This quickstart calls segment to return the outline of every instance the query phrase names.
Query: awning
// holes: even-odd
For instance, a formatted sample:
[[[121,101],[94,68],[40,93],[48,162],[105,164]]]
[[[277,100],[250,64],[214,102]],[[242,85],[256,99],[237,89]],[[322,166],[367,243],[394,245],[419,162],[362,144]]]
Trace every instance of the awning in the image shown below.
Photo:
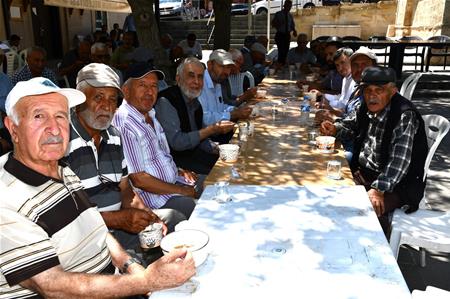
[[[117,12],[124,13],[130,13],[131,9],[127,1],[128,0],[44,0],[44,4],[47,5],[54,6],[71,8],[88,10],[101,11]]]

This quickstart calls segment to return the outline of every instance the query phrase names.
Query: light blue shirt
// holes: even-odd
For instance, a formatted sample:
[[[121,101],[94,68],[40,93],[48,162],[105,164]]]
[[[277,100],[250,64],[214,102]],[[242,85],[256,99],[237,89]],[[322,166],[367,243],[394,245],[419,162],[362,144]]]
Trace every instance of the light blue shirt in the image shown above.
[[[202,106],[203,112],[203,123],[207,126],[215,123],[221,120],[230,120],[230,113],[235,107],[224,103],[222,96],[222,92],[221,85],[213,82],[209,74],[208,70],[205,70],[204,77],[204,83],[203,88],[201,94],[198,99]]]
[[[0,72],[0,110],[5,111],[5,104],[7,96],[13,87],[11,81],[7,75],[2,72]],[[1,127],[1,123],[0,125]]]

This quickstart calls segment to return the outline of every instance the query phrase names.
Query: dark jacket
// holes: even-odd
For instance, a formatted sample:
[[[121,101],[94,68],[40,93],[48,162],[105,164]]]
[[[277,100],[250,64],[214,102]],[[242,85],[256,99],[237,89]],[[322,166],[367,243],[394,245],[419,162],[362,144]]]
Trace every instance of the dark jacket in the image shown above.
[[[426,180],[423,179],[424,175],[424,166],[428,151],[427,139],[424,122],[420,114],[411,102],[397,93],[391,98],[391,108],[387,117],[387,123],[382,140],[381,149],[381,162],[380,169],[384,169],[388,163],[389,155],[392,150],[391,138],[394,129],[397,125],[403,113],[407,111],[414,111],[419,122],[419,128],[414,137],[411,159],[408,171],[401,181],[395,186],[393,191],[399,195],[403,205],[408,205],[407,213],[416,211],[423,196],[426,184]],[[357,119],[358,126],[357,135],[354,141],[354,148],[351,166],[352,171],[356,171],[359,167],[358,159],[362,145],[367,134],[369,123],[368,110],[366,104],[363,102],[358,112]]]

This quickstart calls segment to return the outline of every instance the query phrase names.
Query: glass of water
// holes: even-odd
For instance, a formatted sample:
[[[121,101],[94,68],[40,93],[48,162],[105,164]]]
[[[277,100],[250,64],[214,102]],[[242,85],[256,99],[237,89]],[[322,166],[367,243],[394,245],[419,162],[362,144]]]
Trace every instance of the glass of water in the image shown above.
[[[337,180],[341,179],[341,162],[336,160],[331,160],[333,161],[328,161],[327,166],[327,177],[332,179]]]
[[[225,203],[231,201],[231,197],[228,190],[229,182],[225,181],[219,181],[221,182],[217,182],[214,184],[215,188],[215,196],[214,198],[217,202],[221,203]]]

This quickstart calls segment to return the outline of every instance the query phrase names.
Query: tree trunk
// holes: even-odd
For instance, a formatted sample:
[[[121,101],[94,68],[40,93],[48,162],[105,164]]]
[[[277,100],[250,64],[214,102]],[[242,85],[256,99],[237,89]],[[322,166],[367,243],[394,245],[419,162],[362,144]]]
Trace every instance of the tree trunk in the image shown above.
[[[231,22],[231,0],[217,0],[213,2],[215,18],[214,46],[214,49],[222,49],[229,50],[230,44]]]
[[[132,10],[132,14],[134,18],[139,42],[141,47],[147,47],[153,51],[155,67],[161,70],[166,74],[170,74],[169,68],[170,62],[165,52],[160,43],[160,36],[153,8],[154,1],[160,1],[158,0],[127,0]]]

